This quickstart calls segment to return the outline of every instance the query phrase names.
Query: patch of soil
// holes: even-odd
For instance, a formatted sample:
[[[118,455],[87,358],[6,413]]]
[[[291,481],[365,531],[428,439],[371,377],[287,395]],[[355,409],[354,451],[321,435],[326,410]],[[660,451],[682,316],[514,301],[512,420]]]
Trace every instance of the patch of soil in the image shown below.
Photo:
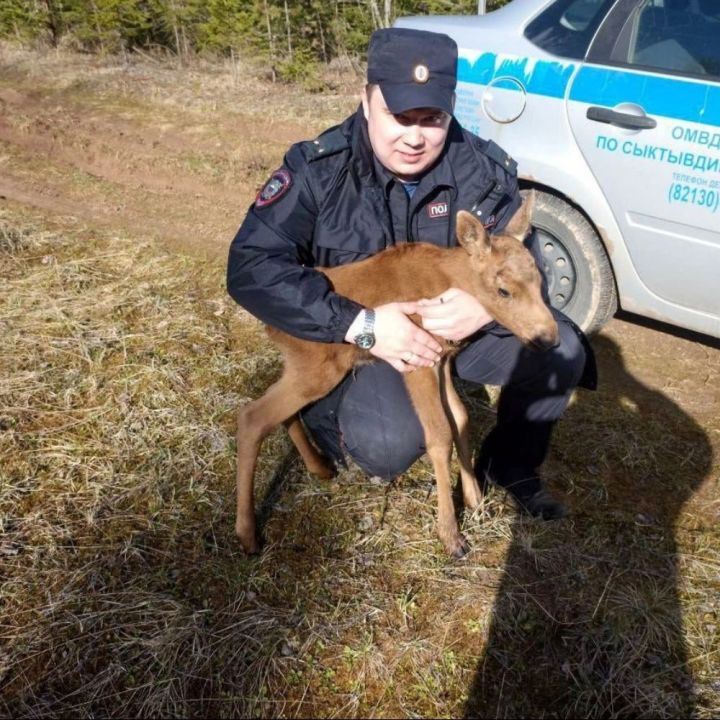
[[[347,113],[320,112],[311,122],[267,115],[250,97],[241,103],[238,90],[225,100],[221,92],[213,104],[182,103],[198,80],[192,73],[170,67],[157,68],[148,62],[127,68],[122,66],[94,67],[88,62],[77,67],[60,55],[39,59],[61,81],[49,86],[25,54],[15,52],[0,84],[0,196],[97,225],[160,238],[180,247],[223,255],[245,212],[265,178],[280,164],[289,144],[309,138]],[[350,112],[357,99],[352,95],[337,95],[339,102]],[[264,85],[263,94],[283,95],[283,88]],[[158,92],[154,98],[147,88],[154,83]],[[249,81],[245,93],[254,87]]]

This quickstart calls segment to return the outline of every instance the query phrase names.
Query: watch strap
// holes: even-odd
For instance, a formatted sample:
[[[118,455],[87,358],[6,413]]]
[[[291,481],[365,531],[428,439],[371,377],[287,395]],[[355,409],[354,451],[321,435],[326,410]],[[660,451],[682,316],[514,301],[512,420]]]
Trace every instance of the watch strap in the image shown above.
[[[371,308],[364,310],[364,322],[362,332],[364,334],[374,334],[375,314],[375,310]]]

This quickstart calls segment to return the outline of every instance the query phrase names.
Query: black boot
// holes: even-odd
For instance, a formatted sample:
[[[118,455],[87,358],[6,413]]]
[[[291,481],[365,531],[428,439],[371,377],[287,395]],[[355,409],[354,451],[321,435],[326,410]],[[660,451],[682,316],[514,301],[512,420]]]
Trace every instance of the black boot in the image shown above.
[[[536,469],[541,465],[547,454],[553,423],[514,422],[496,426],[488,435],[484,442],[474,468],[476,476],[481,484],[483,491],[487,491],[490,482],[505,489],[513,498],[522,511],[532,516],[545,520],[553,520],[563,518],[566,514],[566,508],[546,491]]]

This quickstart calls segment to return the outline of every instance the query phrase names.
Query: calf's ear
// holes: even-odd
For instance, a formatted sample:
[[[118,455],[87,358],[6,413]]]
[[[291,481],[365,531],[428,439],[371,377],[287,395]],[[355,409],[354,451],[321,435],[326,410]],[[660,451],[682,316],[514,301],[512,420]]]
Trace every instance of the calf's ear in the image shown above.
[[[522,242],[530,231],[532,214],[535,203],[535,190],[530,190],[525,196],[523,203],[510,220],[502,233],[513,237]]]
[[[469,254],[481,252],[486,253],[491,251],[491,245],[490,238],[481,222],[470,213],[461,209],[457,214],[456,219],[456,234],[458,242]]]

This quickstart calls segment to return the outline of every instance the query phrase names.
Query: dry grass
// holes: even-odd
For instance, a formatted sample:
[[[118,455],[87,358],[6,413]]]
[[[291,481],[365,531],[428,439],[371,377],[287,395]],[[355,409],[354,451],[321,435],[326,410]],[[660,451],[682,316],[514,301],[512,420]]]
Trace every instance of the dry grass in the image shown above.
[[[141,53],[112,57],[102,57],[47,48],[43,51],[27,49],[6,41],[0,41],[0,62],[8,76],[26,76],[38,87],[48,86],[55,93],[75,94],[84,97],[92,93],[99,109],[105,110],[115,104],[120,113],[143,112],[147,102],[155,107],[203,114],[221,109],[234,114],[263,116],[270,126],[287,121],[307,121],[316,124],[320,118],[342,117],[357,104],[365,70],[355,61],[347,59],[337,61],[321,70],[315,82],[318,91],[310,93],[300,85],[268,82],[271,72],[264,60],[250,56],[225,60],[196,58],[186,65]]]
[[[232,408],[258,394],[278,371],[278,360],[257,324],[225,299],[221,264],[168,255],[149,243],[72,229],[45,231],[40,220],[6,212],[0,220],[0,262],[3,274],[0,421],[2,560],[0,673],[2,714],[25,717],[158,715],[163,716],[456,716],[460,715],[594,717],[642,716],[715,715],[720,707],[717,671],[719,545],[715,526],[679,527],[680,550],[660,504],[645,516],[610,496],[615,486],[597,481],[612,463],[616,471],[655,478],[684,464],[701,482],[710,462],[691,427],[675,435],[673,447],[638,434],[640,426],[607,396],[574,406],[573,431],[584,445],[573,449],[564,425],[557,444],[573,457],[553,461],[559,486],[574,505],[574,521],[549,526],[517,520],[496,494],[464,526],[476,550],[465,563],[450,563],[434,538],[431,472],[422,462],[392,487],[374,486],[352,469],[325,484],[303,474],[280,432],[262,450],[260,501],[267,543],[261,558],[249,560],[240,555],[232,534]],[[480,429],[493,419],[487,397],[467,395]],[[686,498],[688,475],[669,481]],[[604,442],[582,440],[591,423]]]
[[[247,601],[250,564],[227,551],[232,467],[228,419],[244,388],[243,374],[269,364],[258,358],[255,363],[228,348],[228,312],[218,271],[160,253],[150,245],[121,238],[97,238],[82,232],[72,237],[13,226],[6,221],[0,227],[0,254],[6,286],[2,301],[3,346],[0,355],[2,519],[2,701],[9,714],[186,714],[214,690],[212,678],[219,672],[217,646],[228,644],[222,661],[232,665],[234,701],[247,710],[273,660],[261,651],[283,625],[274,610]],[[249,662],[261,675],[244,671]]]

